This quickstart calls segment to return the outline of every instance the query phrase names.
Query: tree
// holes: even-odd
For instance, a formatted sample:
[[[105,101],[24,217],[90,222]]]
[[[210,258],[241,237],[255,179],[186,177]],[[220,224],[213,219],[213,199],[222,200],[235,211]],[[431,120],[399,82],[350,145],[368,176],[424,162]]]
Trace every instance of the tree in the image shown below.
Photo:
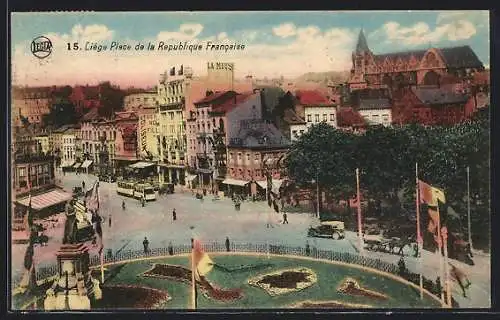
[[[320,191],[320,197],[323,191],[325,190],[339,197],[346,199],[351,197],[355,189],[355,179],[354,172],[356,167],[356,163],[353,153],[355,146],[354,142],[356,138],[354,135],[337,130],[333,127],[325,123],[320,123],[311,127],[309,131],[302,135],[296,143],[291,148],[285,162],[289,176],[299,187],[316,188],[316,184],[311,183],[312,179],[317,181]],[[323,205],[320,198],[320,205]]]
[[[100,95],[100,99],[101,105],[99,109],[99,115],[107,118],[111,117],[114,113],[114,112],[119,111],[123,109],[123,103],[125,95],[124,91],[120,90],[120,88],[112,85],[108,80],[99,84]]]

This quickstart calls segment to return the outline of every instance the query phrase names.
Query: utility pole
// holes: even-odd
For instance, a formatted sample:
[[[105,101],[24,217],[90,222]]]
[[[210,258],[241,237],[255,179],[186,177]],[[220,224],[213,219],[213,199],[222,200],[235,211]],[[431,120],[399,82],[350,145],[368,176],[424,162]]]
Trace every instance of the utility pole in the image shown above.
[[[468,237],[470,248],[471,252],[473,247],[472,244],[471,224],[470,199],[470,168],[468,165],[466,169],[467,173],[467,205],[468,225]]]

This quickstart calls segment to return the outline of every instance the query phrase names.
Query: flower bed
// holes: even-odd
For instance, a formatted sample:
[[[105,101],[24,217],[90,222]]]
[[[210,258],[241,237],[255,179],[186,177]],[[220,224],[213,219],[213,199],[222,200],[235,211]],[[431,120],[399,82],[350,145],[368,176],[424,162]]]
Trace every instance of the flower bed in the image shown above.
[[[152,288],[127,285],[120,285],[106,286],[102,286],[103,298],[96,301],[92,308],[99,309],[115,309],[120,308],[143,309],[154,309],[160,307],[165,302],[171,300],[171,297],[164,291]]]
[[[186,283],[191,284],[192,278],[191,270],[181,266],[164,264],[154,264],[154,266],[149,270],[143,273],[141,276],[158,278],[169,279]],[[227,302],[239,299],[243,296],[241,289],[224,289],[213,285],[203,276],[201,276],[197,283],[203,295],[210,299]]]
[[[344,294],[356,296],[362,296],[380,300],[387,300],[388,296],[384,294],[371,290],[364,288],[362,288],[356,280],[352,278],[346,278],[337,289],[337,292]]]
[[[311,286],[317,282],[317,276],[312,269],[300,267],[302,268],[297,268],[284,270],[280,270],[270,273],[258,276],[248,280],[248,284],[265,290],[269,295],[274,296],[300,291]]]
[[[302,301],[294,304],[289,307],[294,308],[309,309],[307,308],[316,309],[336,309],[357,308],[373,308],[373,306],[364,304],[359,304],[342,302],[334,300],[324,301],[317,301],[305,300],[307,301]]]

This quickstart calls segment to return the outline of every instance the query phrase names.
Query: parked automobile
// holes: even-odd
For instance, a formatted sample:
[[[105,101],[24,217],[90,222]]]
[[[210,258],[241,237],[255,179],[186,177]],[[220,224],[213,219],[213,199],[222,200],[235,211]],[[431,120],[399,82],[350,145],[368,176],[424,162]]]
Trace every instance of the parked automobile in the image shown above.
[[[345,238],[344,232],[345,230],[344,222],[340,221],[323,221],[318,224],[310,227],[308,231],[308,237],[328,237],[336,240]]]

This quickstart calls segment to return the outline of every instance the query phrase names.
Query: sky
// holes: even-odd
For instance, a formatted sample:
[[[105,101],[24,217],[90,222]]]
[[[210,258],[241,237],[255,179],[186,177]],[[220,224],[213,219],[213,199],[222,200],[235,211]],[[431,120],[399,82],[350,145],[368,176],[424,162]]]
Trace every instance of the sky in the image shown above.
[[[363,28],[369,46],[374,54],[437,47],[470,45],[487,68],[490,64],[489,25],[489,11],[405,11],[329,12],[325,11],[307,12],[269,12],[104,12],[12,13],[11,30],[12,84],[30,86],[92,84],[108,80],[121,86],[147,87],[155,85],[161,73],[173,66],[187,65],[192,68],[195,76],[206,76],[207,61],[235,63],[235,77],[240,78],[251,75],[257,78],[276,77],[294,78],[308,72],[341,71],[350,70],[352,61],[351,57],[359,32]],[[38,36],[44,36],[50,39],[53,45],[52,52],[47,58],[39,59],[31,53],[31,41]],[[172,45],[180,42],[202,46],[202,50],[188,51],[176,51],[158,50],[159,41]],[[224,51],[205,50],[208,43],[226,45],[244,45],[245,49]],[[126,51],[110,50],[112,41],[122,44],[130,44],[131,50]],[[107,46],[104,51],[85,50],[85,43]],[[68,50],[68,43],[72,46],[77,41],[80,50]],[[145,50],[134,50],[137,44],[144,44]],[[155,45],[155,50],[146,50],[148,42]]]

